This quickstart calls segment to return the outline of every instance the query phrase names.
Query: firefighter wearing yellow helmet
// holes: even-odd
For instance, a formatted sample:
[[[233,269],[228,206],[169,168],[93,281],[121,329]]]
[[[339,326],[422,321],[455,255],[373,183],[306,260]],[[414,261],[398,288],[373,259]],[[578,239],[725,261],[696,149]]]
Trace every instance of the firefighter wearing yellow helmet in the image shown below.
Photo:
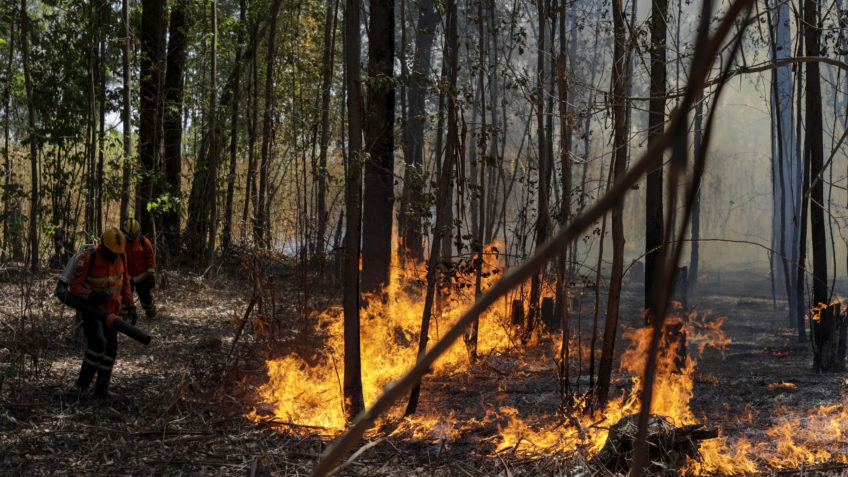
[[[135,307],[129,283],[129,276],[122,255],[125,251],[126,239],[117,228],[112,227],[103,232],[100,243],[90,251],[79,255],[68,288],[68,292],[85,301],[90,305],[115,314],[121,313],[122,304],[130,317],[135,316]],[[87,391],[96,373],[95,390],[95,397],[110,397],[109,386],[117,351],[117,331],[90,314],[82,313],[83,327],[87,343],[76,388],[78,395]]]
[[[126,218],[121,225],[121,230],[126,238],[126,249],[125,253],[130,281],[131,289],[138,293],[139,300],[147,318],[154,318],[157,312],[152,292],[155,286],[156,261],[152,244],[148,238],[140,234],[141,230],[139,222],[133,218]]]

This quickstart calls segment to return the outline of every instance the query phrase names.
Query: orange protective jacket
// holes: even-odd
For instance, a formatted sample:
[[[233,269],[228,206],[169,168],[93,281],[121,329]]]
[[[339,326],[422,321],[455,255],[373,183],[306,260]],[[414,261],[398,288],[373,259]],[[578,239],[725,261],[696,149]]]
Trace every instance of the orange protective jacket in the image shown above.
[[[81,298],[87,300],[93,290],[104,290],[110,293],[110,297],[100,308],[116,315],[121,312],[122,304],[128,308],[134,308],[133,298],[129,284],[129,278],[123,257],[119,257],[110,262],[103,258],[101,251],[102,244],[98,244],[94,255],[90,253],[83,253],[79,258],[75,266],[74,274],[69,285],[69,292]],[[91,259],[94,259],[94,265],[90,265]]]
[[[125,254],[127,261],[128,272],[131,280],[135,283],[139,283],[148,277],[155,275],[156,264],[152,244],[145,236],[140,236],[133,240],[127,240],[125,247]]]

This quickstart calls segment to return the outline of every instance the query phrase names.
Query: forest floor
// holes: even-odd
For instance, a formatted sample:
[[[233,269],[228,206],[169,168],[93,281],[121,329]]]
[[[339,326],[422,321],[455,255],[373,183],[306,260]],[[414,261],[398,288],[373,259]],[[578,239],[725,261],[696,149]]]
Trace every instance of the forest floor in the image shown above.
[[[250,293],[243,277],[209,271],[206,277],[170,271],[161,274],[155,294],[161,310],[155,320],[141,316],[138,325],[154,337],[147,347],[121,335],[112,388],[116,398],[105,400],[93,398],[70,399],[64,395],[76,379],[84,345],[72,313],[49,296],[54,285],[52,276],[17,281],[11,272],[0,276],[0,475],[306,475],[330,440],[319,430],[310,433],[294,426],[260,425],[244,416],[255,406],[255,388],[264,381],[263,352],[248,352],[253,336],[237,333]],[[798,342],[797,333],[776,318],[761,275],[725,276],[701,287],[698,307],[714,316],[728,316],[724,329],[731,341],[723,350],[708,350],[700,356],[695,375],[692,410],[704,423],[721,427],[723,436],[742,436],[754,443],[769,436],[769,430],[785,415],[826,405],[847,406],[845,374],[817,375],[811,371],[812,355],[809,345]],[[491,423],[464,426],[448,438],[420,438],[386,430],[380,439],[372,439],[336,475],[437,475],[441,476],[602,475],[606,472],[588,469],[579,454],[495,451],[492,441],[499,427]],[[532,353],[533,367],[522,366],[525,358],[514,350],[486,357],[467,374],[429,377],[422,388],[422,408],[448,405],[454,420],[471,423],[504,402],[541,421],[555,415],[560,402],[554,363],[547,359],[544,343]],[[841,443],[822,442],[833,456],[809,465],[780,466],[763,454],[758,471],[766,475],[848,475],[844,457],[848,451],[844,437]],[[623,320],[635,326],[639,320],[640,287],[630,286],[625,291]],[[296,295],[292,275],[283,273],[275,282],[289,288],[292,298]],[[813,419],[801,416],[796,432],[822,433],[822,428],[804,429]],[[760,453],[778,452],[768,443]]]

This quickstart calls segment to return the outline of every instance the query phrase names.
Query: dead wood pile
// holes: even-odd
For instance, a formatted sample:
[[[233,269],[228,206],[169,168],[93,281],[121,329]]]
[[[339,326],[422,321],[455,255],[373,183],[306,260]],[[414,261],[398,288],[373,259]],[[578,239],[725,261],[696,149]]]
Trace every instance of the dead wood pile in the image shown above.
[[[676,427],[665,417],[652,415],[649,420],[647,443],[649,450],[649,466],[645,472],[649,474],[676,474],[689,458],[699,460],[698,441],[718,437],[718,429],[714,427],[706,427],[700,423]],[[607,440],[603,448],[591,459],[590,464],[594,467],[625,474],[629,471],[635,448],[638,429],[638,414],[633,414],[622,419],[611,427]]]

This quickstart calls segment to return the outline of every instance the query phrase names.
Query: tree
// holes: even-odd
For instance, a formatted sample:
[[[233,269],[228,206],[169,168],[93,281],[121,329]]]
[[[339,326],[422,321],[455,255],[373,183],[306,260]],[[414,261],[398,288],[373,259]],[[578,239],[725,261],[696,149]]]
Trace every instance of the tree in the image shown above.
[[[538,164],[536,236],[535,248],[541,247],[547,239],[549,231],[548,192],[549,188],[548,177],[548,147],[545,132],[545,94],[547,70],[545,39],[547,35],[547,18],[550,13],[550,0],[537,0],[536,4],[539,17],[539,44],[537,58],[537,69],[538,75],[535,102],[534,106],[537,120]],[[522,338],[525,342],[533,330],[539,315],[539,305],[541,290],[540,275],[535,273],[531,279],[531,283],[527,321]]]
[[[405,167],[402,200],[400,207],[399,220],[402,245],[408,258],[419,261],[423,259],[421,224],[422,216],[426,213],[423,209],[425,177],[423,166],[424,140],[424,128],[426,121],[425,101],[428,88],[431,59],[436,27],[441,19],[432,0],[421,0],[418,5],[419,11],[417,23],[413,61],[413,68],[409,80],[408,98],[409,110],[408,119],[404,128],[404,157]]]
[[[31,272],[37,272],[39,265],[39,236],[37,227],[40,205],[39,197],[38,140],[38,133],[36,128],[33,98],[33,90],[29,59],[29,45],[28,36],[30,25],[26,0],[21,0],[21,25],[20,29],[21,45],[21,51],[25,83],[27,108],[28,134],[28,142],[30,147],[31,191],[29,225],[29,242],[31,266]]]
[[[359,328],[360,324],[360,282],[359,269],[361,236],[362,166],[363,161],[362,136],[362,104],[360,70],[360,22],[359,18],[360,0],[346,0],[345,15],[345,65],[348,94],[348,118],[349,144],[345,202],[347,221],[345,240],[344,279],[344,379],[343,390],[346,419],[351,420],[364,409],[364,404],[361,377],[361,365]]]
[[[320,99],[321,131],[319,149],[319,157],[317,167],[313,174],[315,179],[317,191],[316,195],[318,224],[315,248],[314,252],[318,254],[324,254],[327,230],[328,215],[326,199],[327,191],[327,159],[330,135],[330,127],[329,112],[333,70],[336,16],[338,5],[338,0],[327,0],[324,33],[324,42],[322,56],[322,73]]]
[[[650,61],[651,66],[648,139],[649,148],[662,136],[665,120],[666,72],[666,20],[669,0],[652,0],[652,8],[650,24],[651,38]],[[657,267],[659,254],[657,249],[662,246],[663,228],[663,169],[661,164],[654,170],[648,173],[646,186],[645,219],[645,298],[646,320],[651,324],[654,293],[658,272]]]
[[[365,294],[377,294],[389,281],[390,273],[393,215],[395,88],[393,73],[394,57],[394,0],[373,0],[370,4],[368,79],[368,101],[366,115],[365,135],[368,154],[364,172],[363,219],[370,226],[363,229],[361,291]]]
[[[121,224],[129,215],[129,206],[131,193],[130,180],[133,162],[132,133],[131,96],[132,90],[131,85],[130,54],[131,34],[129,24],[129,0],[122,0],[122,24],[123,28],[122,51],[122,71],[123,75],[122,94],[122,120],[123,150],[121,190],[119,211]]]
[[[813,302],[818,306],[827,306],[829,301],[827,279],[827,244],[825,219],[824,215],[823,174],[822,101],[819,67],[818,62],[807,62],[806,67],[806,124],[810,178],[810,226],[813,261]],[[821,322],[811,321],[814,344],[814,368],[818,371],[827,371],[836,366],[836,347],[827,345],[839,336],[833,336],[832,323],[833,317],[831,307],[821,312]],[[818,5],[816,0],[805,0],[803,6],[804,30],[804,41],[807,53],[811,56],[821,56],[819,42],[821,31],[817,18]]]
[[[161,98],[164,67],[164,51],[165,39],[164,0],[141,0],[142,14],[140,40],[141,50],[139,78],[140,97],[139,102],[139,152],[140,180],[137,186],[135,204],[142,230],[149,231],[154,230],[152,213],[147,209],[147,204],[157,197],[156,172],[161,169],[160,149],[161,145]]]
[[[612,227],[613,255],[604,332],[602,353],[599,364],[598,377],[595,393],[599,407],[602,408],[607,402],[611,375],[615,340],[617,332],[622,276],[624,239],[622,214],[623,197],[612,208]],[[613,138],[612,177],[614,182],[624,174],[627,153],[626,108],[625,88],[627,65],[625,51],[626,39],[624,17],[620,0],[613,0],[612,5],[614,43],[611,104],[613,109]]]
[[[187,41],[186,34],[191,24],[189,20],[186,0],[176,0],[171,7],[166,64],[166,74],[164,82],[164,129],[163,133],[166,192],[175,200],[179,200],[181,196],[182,168],[183,106]],[[163,211],[163,226],[164,242],[169,249],[174,248],[179,243],[180,233],[180,207],[175,206]]]

